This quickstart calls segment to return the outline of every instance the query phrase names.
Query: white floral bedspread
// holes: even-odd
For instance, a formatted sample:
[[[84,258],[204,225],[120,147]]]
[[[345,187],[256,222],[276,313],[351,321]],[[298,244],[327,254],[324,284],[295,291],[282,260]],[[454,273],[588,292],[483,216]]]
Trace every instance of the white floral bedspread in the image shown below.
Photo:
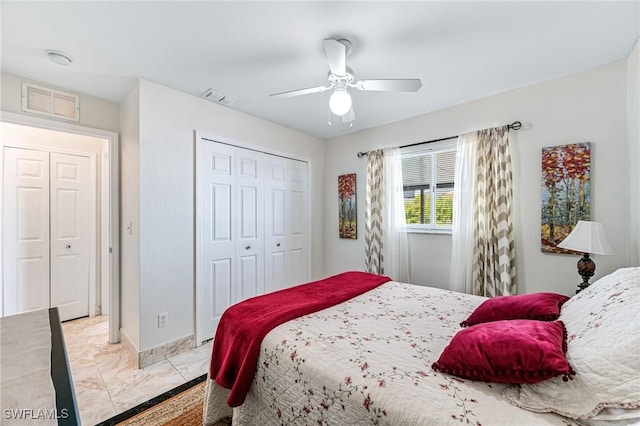
[[[243,405],[233,409],[233,425],[447,425],[452,424],[528,426],[549,425],[576,425],[575,421],[552,414],[533,413],[511,405],[500,395],[506,385],[470,381],[435,372],[430,368],[452,336],[460,329],[460,324],[485,298],[431,288],[389,281],[380,287],[334,307],[290,321],[272,330],[262,343],[258,368],[251,388]],[[225,404],[228,392],[208,379],[205,409],[205,424],[212,424],[232,411]]]

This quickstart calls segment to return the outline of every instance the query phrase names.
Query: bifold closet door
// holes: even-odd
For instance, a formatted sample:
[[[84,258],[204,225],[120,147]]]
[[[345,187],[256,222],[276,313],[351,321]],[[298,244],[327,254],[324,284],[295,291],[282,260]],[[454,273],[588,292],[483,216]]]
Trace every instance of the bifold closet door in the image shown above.
[[[309,281],[308,270],[308,203],[307,162],[269,155],[265,162],[265,291],[269,292]]]
[[[212,338],[222,315],[229,306],[242,300],[271,291],[308,281],[309,219],[307,181],[307,163],[279,156],[199,138],[197,149],[196,216],[197,230],[196,337],[199,343]]]
[[[248,149],[236,148],[236,172],[235,189],[236,209],[235,250],[237,261],[237,281],[236,302],[264,293],[264,175],[263,171],[265,154]]]
[[[50,305],[58,307],[61,321],[89,315],[89,304],[90,262],[89,256],[90,244],[90,193],[89,157],[56,153],[51,152],[50,157],[50,228],[51,248]]]
[[[49,152],[5,147],[4,152],[3,223],[3,296],[5,316],[38,309],[50,308],[49,281],[50,277],[49,224]]]
[[[197,160],[199,180],[197,184],[199,236],[199,285],[197,297],[198,315],[197,329],[199,342],[212,338],[222,314],[236,299],[235,288],[236,263],[234,241],[232,237],[232,222],[236,214],[233,193],[235,181],[235,149],[229,146],[200,140],[199,153]]]
[[[212,338],[221,316],[226,308],[237,302],[264,293],[264,205],[263,160],[264,154],[215,142],[201,140],[199,146],[198,169],[198,196],[199,250],[198,331],[198,339],[202,341]]]
[[[290,220],[288,220],[288,239],[290,263],[288,270],[288,280],[289,286],[295,285],[307,282],[309,278],[308,267],[309,269],[309,236],[308,181],[308,166],[306,162],[293,160],[289,160],[288,165],[289,172],[288,185]]]
[[[89,250],[90,178],[88,157],[19,148],[4,147],[4,188],[3,217],[4,243],[3,266],[4,316],[39,309],[58,307],[61,321],[89,315],[89,299],[90,267]]]
[[[289,211],[288,192],[288,159],[276,156],[268,156],[265,162],[265,291],[269,292],[287,287],[288,283],[288,226],[287,222],[290,215]]]

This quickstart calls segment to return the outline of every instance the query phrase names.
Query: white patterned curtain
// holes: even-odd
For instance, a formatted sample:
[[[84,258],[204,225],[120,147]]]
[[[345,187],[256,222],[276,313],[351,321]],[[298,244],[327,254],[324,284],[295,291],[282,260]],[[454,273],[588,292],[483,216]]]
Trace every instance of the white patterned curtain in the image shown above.
[[[454,189],[454,215],[457,207],[459,224],[454,217],[452,251],[452,288],[474,294],[488,297],[516,294],[516,277],[512,216],[512,180],[511,159],[508,134],[508,126],[481,130],[472,135],[463,135],[459,140],[456,167],[456,189]],[[458,172],[462,174],[458,186]],[[464,197],[464,193],[472,195]]]
[[[397,281],[410,282],[409,258],[403,195],[401,160],[400,150],[396,147],[369,152],[367,167],[367,193],[365,205],[365,264],[368,272],[387,275]]]
[[[366,197],[365,202],[365,266],[367,272],[378,274],[384,274],[384,257],[383,210],[385,193],[383,173],[384,173],[384,154],[382,150],[368,151],[367,161]]]

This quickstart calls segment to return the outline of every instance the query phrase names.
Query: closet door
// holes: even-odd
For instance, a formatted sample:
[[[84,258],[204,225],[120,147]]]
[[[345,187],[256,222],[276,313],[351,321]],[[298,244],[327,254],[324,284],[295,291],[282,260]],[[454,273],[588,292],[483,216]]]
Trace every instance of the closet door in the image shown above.
[[[200,140],[199,145],[197,197],[198,201],[199,253],[198,266],[199,270],[198,301],[198,338],[201,342],[212,337],[222,314],[231,305],[245,299],[264,293],[264,153],[210,141]]]
[[[88,157],[55,153],[51,152],[50,157],[50,227],[51,249],[50,304],[59,308],[60,317],[62,321],[89,315],[89,300],[90,266],[89,262],[90,234],[89,161]]]
[[[264,175],[263,170],[264,154],[259,152],[240,148],[236,148],[235,154],[236,158],[235,195],[235,201],[237,212],[234,219],[238,222],[235,231],[235,251],[237,262],[237,287],[235,297],[236,302],[264,293]]]
[[[62,321],[89,315],[90,255],[90,177],[88,157],[19,148],[4,147],[4,248],[4,314],[8,315],[43,308],[58,307]]]
[[[236,275],[235,242],[233,237],[235,230],[236,205],[234,196],[236,163],[235,158],[235,148],[222,144],[201,140],[199,145],[198,166],[199,180],[197,184],[198,205],[199,247],[199,286],[197,295],[198,325],[197,329],[199,342],[212,338],[221,316],[226,308],[233,304],[237,298],[235,285]]]
[[[309,221],[308,199],[307,162],[269,155],[266,157],[265,198],[265,258],[265,291],[273,291],[309,281],[308,270],[308,219]]]
[[[288,160],[282,157],[268,155],[265,161],[265,291],[269,292],[287,287],[288,283],[287,262],[288,241],[287,208],[287,180],[288,172],[287,168]]]
[[[308,232],[309,226],[308,189],[308,166],[306,162],[294,160],[288,160],[288,169],[289,173],[287,185],[288,191],[288,210],[291,216],[287,222],[288,228],[288,241],[289,265],[287,269],[288,273],[288,285],[291,286],[307,282],[309,279],[308,271],[309,265],[309,236]]]
[[[199,343],[212,338],[223,312],[232,304],[264,293],[308,281],[308,229],[307,163],[200,138],[198,145],[196,196],[197,208],[197,260],[196,337]]]
[[[50,258],[49,251],[49,152],[4,147],[4,167],[3,238],[4,256],[3,254],[4,316],[32,310],[48,308],[50,304],[49,281]]]

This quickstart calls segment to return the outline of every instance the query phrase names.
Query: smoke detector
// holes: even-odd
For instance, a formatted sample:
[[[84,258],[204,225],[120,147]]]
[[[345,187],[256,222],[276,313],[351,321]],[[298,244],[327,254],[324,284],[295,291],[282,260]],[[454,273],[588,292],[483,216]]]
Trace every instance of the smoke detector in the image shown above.
[[[72,63],[72,58],[67,54],[63,52],[55,50],[50,49],[46,49],[45,52],[50,60],[55,63],[60,65],[67,66]]]
[[[210,88],[201,94],[203,98],[216,103],[228,106],[236,103],[237,100],[226,95],[213,88]]]

